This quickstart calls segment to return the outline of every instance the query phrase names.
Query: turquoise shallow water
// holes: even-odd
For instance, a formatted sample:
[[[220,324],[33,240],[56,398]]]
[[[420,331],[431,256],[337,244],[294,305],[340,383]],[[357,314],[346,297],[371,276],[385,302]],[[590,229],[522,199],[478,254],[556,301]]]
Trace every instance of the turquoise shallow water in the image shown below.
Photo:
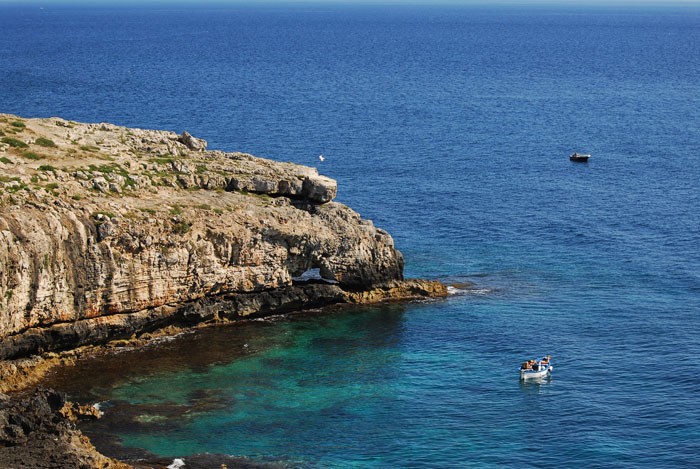
[[[125,446],[146,448],[158,454],[173,456],[210,452],[247,455],[256,459],[309,467],[452,467],[495,465],[524,465],[553,466],[574,464],[647,466],[692,464],[697,443],[696,366],[683,358],[698,353],[697,346],[669,353],[667,344],[657,344],[659,321],[617,328],[601,324],[531,296],[508,302],[497,294],[465,296],[432,303],[353,309],[205,331],[162,346],[158,354],[170,357],[171,362],[152,355],[145,363],[139,358],[152,352],[125,353],[111,360],[108,370],[99,363],[91,365],[64,387],[84,386],[87,375],[92,385],[92,399],[103,400],[106,417],[86,430],[97,434],[118,432]],[[519,383],[516,370],[525,350],[541,350],[545,343],[556,357],[553,378],[539,383]],[[653,356],[676,364],[671,368],[628,364]],[[73,389],[74,394],[85,396],[85,389]],[[622,321],[614,313],[608,322]],[[105,376],[119,381],[104,384]],[[120,375],[130,369],[131,379]],[[620,340],[621,333],[632,339]]]
[[[188,131],[209,141],[211,146],[312,165],[339,181],[339,199],[393,234],[406,259],[406,275],[475,283],[476,289],[441,301],[399,306],[350,309],[204,331],[139,352],[123,352],[107,362],[85,363],[53,383],[76,397],[102,401],[106,418],[85,429],[100,447],[117,454],[137,454],[138,447],[169,458],[213,451],[304,467],[624,466],[629,467],[695,467],[700,446],[700,338],[700,170],[696,162],[700,141],[700,17],[698,8],[481,8],[304,6],[279,7],[82,9],[0,7],[0,109],[30,117],[60,115],[69,119]],[[554,355],[555,371],[549,382],[520,384],[515,370],[523,359],[547,353]],[[575,150],[594,154],[588,164],[571,164],[566,157]]]

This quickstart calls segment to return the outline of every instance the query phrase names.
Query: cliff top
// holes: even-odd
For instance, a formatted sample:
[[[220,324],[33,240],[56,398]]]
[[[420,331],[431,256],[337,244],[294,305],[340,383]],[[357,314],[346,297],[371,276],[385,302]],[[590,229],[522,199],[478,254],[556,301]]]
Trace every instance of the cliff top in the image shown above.
[[[71,204],[76,201],[93,201],[104,206],[106,212],[114,198],[131,197],[134,211],[145,213],[167,209],[176,213],[184,202],[219,212],[241,206],[242,201],[258,205],[270,202],[262,196],[283,196],[316,204],[328,202],[335,197],[337,186],[334,180],[318,175],[316,169],[288,163],[275,162],[242,153],[226,153],[219,151],[206,151],[207,143],[184,132],[179,135],[173,132],[127,128],[105,123],[97,124],[84,124],[57,118],[27,119],[0,113],[0,203],[4,206],[20,205],[25,202],[64,203]],[[223,199],[214,195],[224,191],[239,195]],[[154,197],[169,203],[161,207],[152,204]]]

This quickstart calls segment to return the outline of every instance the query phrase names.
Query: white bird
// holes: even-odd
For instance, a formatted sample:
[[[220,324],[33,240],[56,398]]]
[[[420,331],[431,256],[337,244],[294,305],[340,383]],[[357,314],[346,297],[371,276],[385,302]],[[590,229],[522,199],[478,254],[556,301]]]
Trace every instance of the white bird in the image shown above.
[[[321,162],[325,161],[325,157],[321,154],[322,155],[318,155],[320,156],[318,157]]]

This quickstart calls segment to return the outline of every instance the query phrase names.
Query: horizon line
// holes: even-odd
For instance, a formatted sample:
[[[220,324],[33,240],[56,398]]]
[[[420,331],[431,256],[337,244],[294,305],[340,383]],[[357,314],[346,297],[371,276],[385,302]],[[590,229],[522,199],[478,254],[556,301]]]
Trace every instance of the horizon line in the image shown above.
[[[700,0],[577,0],[572,2],[564,0],[419,0],[266,0],[136,0],[0,0],[0,6],[56,7],[61,6],[99,7],[140,6],[197,6],[201,7],[214,6],[279,6],[283,5],[308,6],[435,6],[517,6],[523,7],[536,6],[581,7],[644,7],[653,6],[657,7],[700,6]]]

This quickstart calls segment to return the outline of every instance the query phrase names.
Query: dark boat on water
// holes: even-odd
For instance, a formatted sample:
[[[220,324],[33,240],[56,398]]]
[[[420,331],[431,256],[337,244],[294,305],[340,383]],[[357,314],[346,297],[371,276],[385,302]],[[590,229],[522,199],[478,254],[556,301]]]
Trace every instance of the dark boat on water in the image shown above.
[[[587,162],[591,155],[589,154],[582,154],[575,152],[568,156],[570,160],[574,162]]]

